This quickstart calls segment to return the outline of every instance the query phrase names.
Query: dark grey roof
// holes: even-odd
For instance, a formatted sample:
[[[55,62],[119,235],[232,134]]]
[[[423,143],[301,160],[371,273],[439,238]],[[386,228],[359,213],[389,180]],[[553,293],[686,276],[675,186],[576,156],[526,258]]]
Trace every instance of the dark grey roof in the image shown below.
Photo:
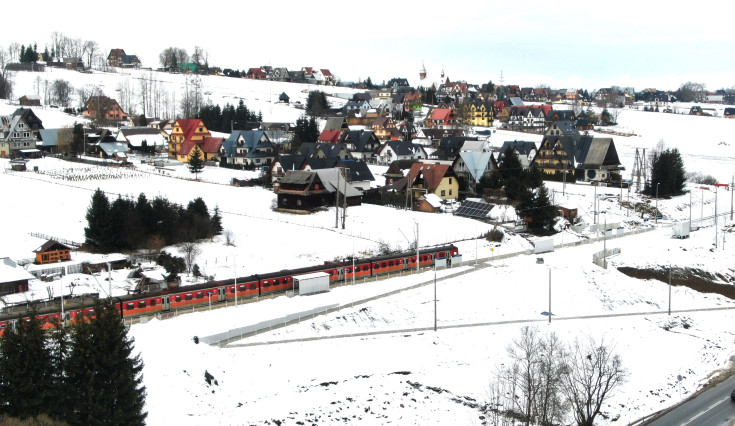
[[[300,170],[306,160],[306,156],[299,154],[280,154],[277,160],[280,165],[284,171],[293,170]]]

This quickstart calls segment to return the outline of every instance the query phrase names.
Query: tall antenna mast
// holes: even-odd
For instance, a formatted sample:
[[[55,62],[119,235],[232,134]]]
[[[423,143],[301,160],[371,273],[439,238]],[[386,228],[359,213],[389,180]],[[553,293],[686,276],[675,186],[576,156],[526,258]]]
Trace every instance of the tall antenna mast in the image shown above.
[[[641,193],[641,179],[644,186],[647,181],[647,176],[646,153],[646,148],[640,148],[636,147],[635,155],[634,164],[632,172],[632,179],[634,180],[636,187],[636,192]]]

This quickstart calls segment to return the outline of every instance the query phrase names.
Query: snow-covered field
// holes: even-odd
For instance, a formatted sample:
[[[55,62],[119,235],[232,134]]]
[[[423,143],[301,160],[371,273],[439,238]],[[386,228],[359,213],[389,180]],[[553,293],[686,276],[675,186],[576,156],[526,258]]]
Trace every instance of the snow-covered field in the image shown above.
[[[466,274],[443,279],[450,271],[437,271],[438,331],[428,330],[434,323],[432,271],[333,289],[331,293],[305,297],[284,297],[134,325],[130,329],[143,359],[149,424],[288,424],[328,424],[348,422],[375,424],[481,424],[480,413],[472,404],[483,404],[494,370],[506,360],[505,346],[530,322],[544,333],[555,331],[567,343],[593,336],[614,344],[630,374],[628,380],[603,409],[608,418],[599,423],[627,423],[685,398],[700,387],[712,372],[727,366],[735,347],[731,326],[735,311],[727,310],[667,314],[669,289],[665,281],[632,279],[616,269],[623,266],[642,268],[692,267],[733,280],[732,233],[722,233],[729,216],[719,218],[717,248],[712,220],[686,240],[671,239],[671,223],[715,213],[715,189],[701,190],[692,184],[693,194],[657,202],[665,218],[656,225],[621,207],[614,196],[600,201],[600,222],[618,223],[627,231],[652,229],[640,234],[594,242],[543,254],[544,264],[535,263],[538,256],[523,254],[531,243],[510,233],[499,247],[474,238],[493,226],[445,214],[430,215],[368,205],[348,208],[346,229],[334,229],[334,209],[306,216],[271,212],[275,194],[259,188],[238,188],[227,185],[231,177],[244,177],[244,173],[207,167],[201,177],[204,182],[193,182],[184,166],[173,166],[166,176],[138,164],[134,170],[112,170],[49,159],[29,161],[30,172],[9,172],[7,160],[0,160],[0,180],[6,207],[0,210],[0,257],[29,258],[44,241],[28,235],[35,232],[76,241],[84,240],[85,213],[94,190],[101,187],[110,196],[163,196],[180,204],[201,196],[210,208],[221,208],[224,228],[233,232],[236,246],[226,246],[221,236],[206,243],[198,262],[209,276],[230,277],[236,264],[238,275],[316,264],[342,256],[375,250],[380,242],[405,249],[417,222],[421,246],[455,242],[463,255]],[[625,110],[620,113],[620,127],[641,136],[613,138],[628,174],[632,169],[635,147],[654,147],[660,141],[681,151],[686,169],[712,175],[722,182],[729,182],[735,168],[735,120]],[[268,99],[269,83],[214,77],[203,89],[224,96],[242,97],[250,109],[261,109],[267,121],[292,121],[301,111],[259,101]],[[192,336],[206,337],[260,322],[337,304],[340,310],[221,347],[193,343]],[[731,299],[675,285],[671,298],[672,310],[735,307]],[[593,186],[549,183],[556,202],[576,206],[587,223],[593,223]],[[75,118],[43,107],[36,112],[47,127],[69,125]],[[554,236],[556,245],[583,242],[600,235],[567,231]],[[592,264],[592,255],[605,247],[621,249],[604,270]],[[495,147],[507,140],[536,140],[534,136],[498,131],[490,137]],[[422,282],[430,284],[365,303],[361,299]],[[273,92],[305,97],[301,86],[273,83]],[[730,211],[732,193],[721,188],[717,194],[718,212]],[[540,314],[549,309],[549,270],[551,275],[553,322]],[[113,91],[117,83],[109,76],[92,74]],[[619,189],[598,187],[597,194],[621,195]],[[623,198],[641,202],[640,195],[623,190]],[[216,377],[216,386],[205,383],[204,370]],[[18,87],[26,87],[26,73],[17,73]],[[15,106],[0,103],[0,114],[10,113]],[[622,313],[641,313],[635,316],[606,317]],[[676,375],[683,375],[680,397]],[[382,334],[351,336],[368,332],[386,332]],[[511,258],[497,258],[512,253],[522,253]],[[571,319],[582,315],[600,318]]]

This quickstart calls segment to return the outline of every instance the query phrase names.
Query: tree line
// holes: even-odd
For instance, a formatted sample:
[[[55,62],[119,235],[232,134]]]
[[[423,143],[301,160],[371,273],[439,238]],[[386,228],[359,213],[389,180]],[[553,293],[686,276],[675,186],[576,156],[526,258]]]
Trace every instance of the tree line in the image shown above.
[[[162,197],[156,197],[150,202],[142,192],[136,201],[127,198],[119,197],[111,203],[105,194],[101,189],[96,189],[86,214],[87,224],[85,228],[85,242],[90,248],[102,252],[124,251],[142,249],[146,249],[157,252],[163,247],[180,243],[190,242],[219,235],[222,231],[221,216],[217,207],[211,217],[205,202],[199,197],[189,202],[186,208],[181,205],[173,203]]]
[[[199,109],[198,118],[203,121],[208,130],[228,133],[232,130],[250,130],[258,127],[260,122],[262,122],[262,113],[253,111],[248,109],[241,99],[236,107],[228,103],[222,108],[218,105],[214,105],[210,102],[204,105]]]
[[[521,334],[505,348],[511,362],[499,366],[493,375],[489,391],[489,396],[485,410],[492,424],[501,424],[501,420],[519,421],[526,425],[536,424],[541,425],[568,424],[570,415],[578,425],[591,426],[602,410],[603,404],[626,379],[628,374],[619,355],[602,338],[599,342],[592,338],[584,342],[577,340],[569,345],[563,343],[554,332],[543,337],[537,328],[526,326],[521,329]]]
[[[127,335],[127,330],[116,307],[109,301],[98,301],[94,308],[94,318],[85,318],[65,328],[57,320],[49,333],[43,331],[41,322],[33,312],[28,321],[17,321],[17,328],[7,327],[0,339],[0,413],[3,424],[14,419],[36,419],[41,424],[40,419],[51,419],[57,424],[86,425],[143,425],[148,414],[144,411],[146,388],[142,384],[143,363],[139,355],[133,356],[134,340]]]

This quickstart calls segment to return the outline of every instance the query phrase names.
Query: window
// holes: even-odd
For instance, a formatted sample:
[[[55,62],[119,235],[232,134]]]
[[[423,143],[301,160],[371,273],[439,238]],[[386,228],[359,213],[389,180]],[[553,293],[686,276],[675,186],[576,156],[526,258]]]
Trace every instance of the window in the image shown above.
[[[452,193],[452,189],[449,190],[449,194],[451,197]]]
[[[182,296],[178,295],[175,297],[175,301],[177,302],[181,302],[181,297]]]
[[[203,298],[204,296],[203,292],[197,292],[196,295],[198,299]]]
[[[449,184],[452,184],[452,178],[449,178]]]
[[[129,303],[127,304],[126,305],[126,310],[130,310],[134,309],[134,305],[133,303]]]
[[[144,301],[139,301],[137,305],[138,305],[138,308],[142,308],[146,307],[146,302]]]
[[[193,298],[192,294],[186,294],[185,296],[185,300],[188,301],[192,300]]]
[[[441,196],[444,197],[445,195],[445,190],[441,190]]]
[[[157,305],[156,299],[151,299],[149,305],[152,306],[156,306],[156,303]]]
[[[258,286],[254,283],[253,283],[251,284],[250,285],[250,290],[255,290],[257,287]]]

